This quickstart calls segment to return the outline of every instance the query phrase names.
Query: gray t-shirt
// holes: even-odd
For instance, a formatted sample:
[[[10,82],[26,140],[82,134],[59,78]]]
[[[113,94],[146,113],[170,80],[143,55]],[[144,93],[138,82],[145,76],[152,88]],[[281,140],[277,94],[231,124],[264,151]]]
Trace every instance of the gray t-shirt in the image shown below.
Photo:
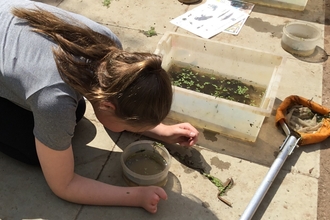
[[[36,138],[44,144],[49,147],[56,150],[62,150],[66,149],[70,146],[76,124],[75,112],[77,107],[78,101],[83,97],[79,93],[75,91],[62,80],[59,74],[53,56],[52,49],[58,46],[50,39],[31,31],[31,27],[27,25],[26,21],[13,16],[10,11],[12,7],[34,8],[37,6],[52,12],[61,17],[67,19],[67,17],[73,18],[86,25],[95,31],[111,37],[120,48],[121,46],[119,39],[107,28],[87,18],[46,4],[25,0],[11,0],[9,1],[0,1],[0,96],[9,100],[25,109],[32,111],[35,125],[33,131]]]

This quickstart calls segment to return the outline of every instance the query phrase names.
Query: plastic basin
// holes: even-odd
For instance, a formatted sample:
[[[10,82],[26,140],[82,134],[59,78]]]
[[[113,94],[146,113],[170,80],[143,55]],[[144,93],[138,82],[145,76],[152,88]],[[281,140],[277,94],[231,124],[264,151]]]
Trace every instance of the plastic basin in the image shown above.
[[[247,141],[254,142],[258,135],[265,118],[270,116],[273,110],[273,107],[280,81],[280,73],[285,59],[281,56],[257,50],[224,43],[217,41],[171,32],[167,32],[158,43],[155,53],[163,57],[162,67],[168,71],[175,62],[179,62],[212,71],[214,75],[220,75],[232,79],[243,80],[254,85],[259,85],[267,89],[259,106],[253,106],[212,96],[176,86],[173,86],[174,92],[174,97],[171,110],[168,118],[178,121],[186,121],[199,128]]]

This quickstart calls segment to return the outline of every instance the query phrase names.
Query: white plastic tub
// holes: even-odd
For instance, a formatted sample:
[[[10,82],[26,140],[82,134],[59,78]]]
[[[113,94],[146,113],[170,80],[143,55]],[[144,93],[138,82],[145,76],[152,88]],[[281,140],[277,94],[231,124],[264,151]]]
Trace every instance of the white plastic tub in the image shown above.
[[[321,32],[315,25],[305,22],[298,21],[294,21],[289,23],[285,25],[283,29],[283,33],[281,41],[282,48],[288,52],[295,55],[302,56],[309,56],[313,54],[317,45],[317,42],[321,36]]]
[[[174,62],[181,62],[206,69],[214,70],[214,74],[220,74],[229,78],[243,80],[266,87],[266,91],[260,106],[256,107],[225,99],[220,98],[186,89],[174,86],[174,98],[169,118],[179,121],[187,121],[199,128],[210,130],[225,135],[253,142],[256,140],[265,117],[270,116],[273,107],[280,81],[280,76],[279,71],[284,61],[282,57],[276,55],[210,40],[190,36],[171,32],[167,32],[161,39],[158,44],[155,53],[163,56],[163,69],[168,70]]]

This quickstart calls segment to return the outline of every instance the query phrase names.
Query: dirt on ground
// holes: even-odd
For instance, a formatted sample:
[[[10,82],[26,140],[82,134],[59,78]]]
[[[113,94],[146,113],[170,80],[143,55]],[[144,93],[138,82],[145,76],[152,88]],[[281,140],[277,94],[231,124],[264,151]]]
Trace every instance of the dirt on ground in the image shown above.
[[[330,202],[330,138],[326,139],[328,140],[323,141],[321,145],[320,160],[320,175],[319,182],[318,213],[318,220],[330,220],[330,206],[329,208]],[[323,63],[323,82],[322,103],[325,107],[330,108],[330,59]],[[326,0],[325,3],[326,12],[325,15],[325,21],[324,44],[324,50],[330,55],[330,19],[329,21],[330,15],[330,0]]]

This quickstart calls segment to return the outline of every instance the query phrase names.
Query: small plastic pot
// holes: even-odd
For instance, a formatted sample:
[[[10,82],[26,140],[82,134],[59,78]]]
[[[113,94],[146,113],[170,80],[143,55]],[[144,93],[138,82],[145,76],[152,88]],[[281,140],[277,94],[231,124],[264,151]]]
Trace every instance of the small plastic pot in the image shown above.
[[[121,156],[121,163],[123,171],[123,177],[126,182],[128,186],[147,186],[152,185],[164,187],[167,182],[169,169],[171,165],[171,156],[167,150],[163,145],[154,144],[158,142],[147,140],[137,141],[132,143],[125,148]],[[146,153],[146,155],[154,155],[158,158],[162,158],[164,165],[164,169],[155,174],[150,175],[148,174],[145,175],[140,173],[135,172],[129,168],[129,166],[125,163],[133,156],[141,152]],[[149,169],[146,166],[145,169]]]
[[[281,43],[283,49],[290,53],[294,55],[303,56],[309,56],[313,54],[317,45],[317,41],[320,39],[321,33],[319,29],[314,25],[305,22],[295,21],[289,23],[285,25],[283,29],[283,33]]]

